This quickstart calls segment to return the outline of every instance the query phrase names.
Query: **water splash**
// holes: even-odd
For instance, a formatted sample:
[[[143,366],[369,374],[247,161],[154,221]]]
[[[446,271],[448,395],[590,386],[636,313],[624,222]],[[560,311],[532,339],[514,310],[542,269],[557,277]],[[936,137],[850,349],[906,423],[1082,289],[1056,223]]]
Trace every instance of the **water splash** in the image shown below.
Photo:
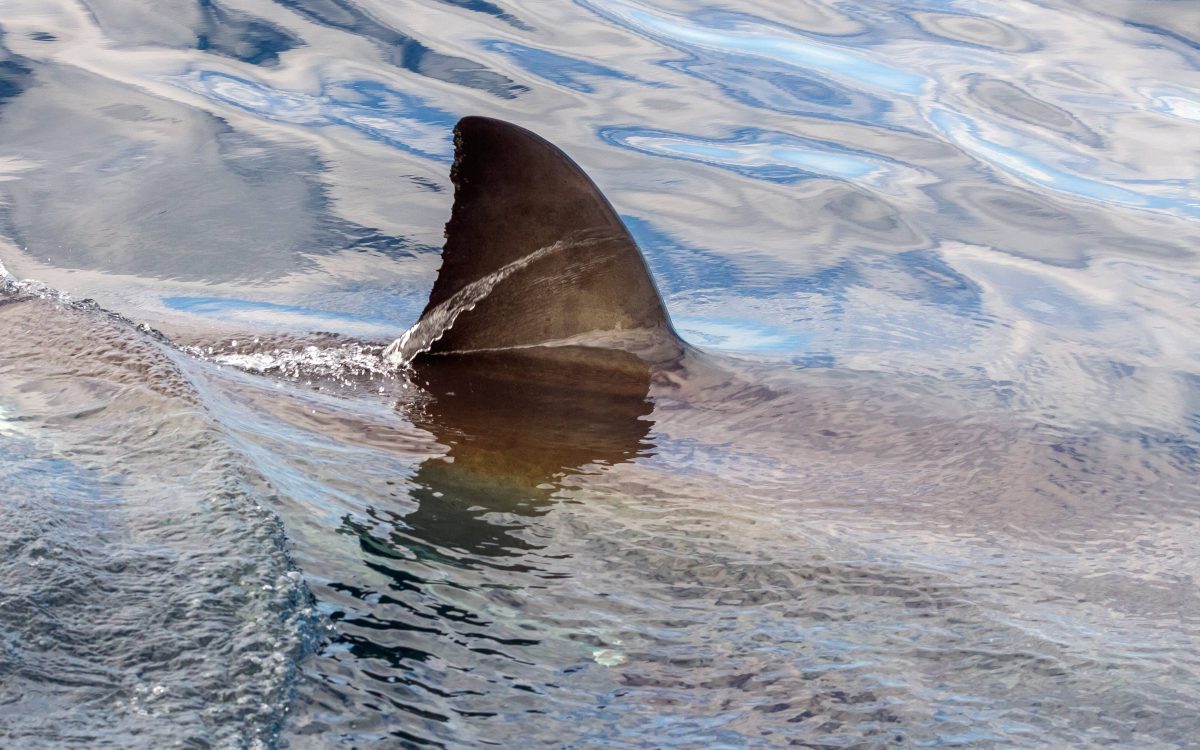
[[[195,358],[257,374],[281,377],[293,380],[320,380],[349,385],[364,380],[395,380],[398,376],[397,368],[383,359],[383,346],[360,343],[350,343],[334,346],[272,347],[262,346],[260,339],[242,342],[240,348],[238,339],[215,345],[179,345],[152,327],[135,322],[101,307],[90,299],[76,300],[69,294],[36,280],[16,278],[0,261],[0,296],[17,300],[34,297],[79,310],[86,310],[150,336],[160,343]],[[0,424],[4,415],[0,411]]]
[[[568,238],[534,251],[467,285],[431,310],[383,351],[383,361],[398,367],[406,366],[418,355],[427,351],[452,328],[456,320],[462,313],[472,310],[481,301],[488,296],[499,283],[518,271],[541,259],[559,251],[584,245],[589,241],[575,238]]]
[[[291,379],[314,378],[337,380],[347,384],[364,379],[396,379],[397,369],[387,363],[381,355],[383,346],[354,343],[325,347],[311,345],[298,348],[279,348],[263,349],[245,348],[238,350],[237,341],[233,341],[224,350],[213,347],[189,346],[182,348],[187,353],[196,357],[256,374],[269,375]]]
[[[55,303],[74,310],[85,311],[101,316],[111,322],[128,327],[150,337],[161,344],[173,346],[172,342],[161,332],[147,324],[135,322],[125,316],[102,307],[92,299],[77,299],[72,295],[35,279],[23,279],[13,276],[0,261],[0,296],[15,300],[35,298]]]
[[[51,298],[65,302],[70,302],[70,296],[52,289],[42,282],[30,279],[20,279],[10,273],[0,260],[0,294],[14,298],[20,298],[30,296],[35,296],[45,298]]]

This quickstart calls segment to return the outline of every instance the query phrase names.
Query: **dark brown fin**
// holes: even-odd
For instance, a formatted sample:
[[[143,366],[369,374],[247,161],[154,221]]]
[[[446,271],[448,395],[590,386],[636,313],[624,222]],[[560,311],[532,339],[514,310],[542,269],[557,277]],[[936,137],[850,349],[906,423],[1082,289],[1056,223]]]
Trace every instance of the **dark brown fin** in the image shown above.
[[[429,316],[472,283],[501,277],[488,294],[458,315],[450,329],[430,347],[430,353],[448,353],[536,345],[596,332],[645,330],[671,345],[678,343],[662,302],[636,244],[607,200],[582,170],[558,148],[528,130],[491,118],[465,117],[455,127],[455,161],[451,174],[456,193],[451,218],[447,225],[442,265],[423,316]]]

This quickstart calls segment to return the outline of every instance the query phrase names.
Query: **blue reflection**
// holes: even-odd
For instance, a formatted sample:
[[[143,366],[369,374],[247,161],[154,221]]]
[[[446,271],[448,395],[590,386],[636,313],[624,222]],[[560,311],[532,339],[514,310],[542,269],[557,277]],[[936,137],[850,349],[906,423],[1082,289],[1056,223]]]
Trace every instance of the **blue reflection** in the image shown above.
[[[641,217],[621,217],[642,249],[649,265],[671,308],[682,308],[671,316],[674,324],[687,340],[707,348],[772,355],[788,354],[792,363],[802,367],[830,367],[835,363],[835,351],[878,351],[899,346],[932,350],[960,347],[980,330],[997,322],[986,312],[982,287],[951,265],[935,250],[926,249],[895,253],[863,250],[828,267],[805,273],[769,257],[741,257],[736,264],[724,256],[689,245]],[[1087,328],[1095,321],[1084,305],[1041,284],[1029,284],[1025,294],[1009,301],[1042,322]],[[875,294],[894,301],[881,310],[865,309],[862,302]],[[824,333],[814,335],[814,322]]]
[[[25,58],[13,54],[4,45],[5,31],[0,27],[0,106],[8,100],[17,96],[32,83],[32,70]]]
[[[751,290],[746,288],[741,270],[726,256],[704,249],[685,245],[672,235],[657,227],[647,219],[631,215],[622,215],[621,219],[642,250],[656,283],[667,296],[714,288],[739,289],[741,293],[749,294]]]
[[[509,41],[494,39],[480,40],[480,46],[484,49],[506,55],[527,71],[552,83],[583,93],[594,93],[595,87],[583,78],[604,78],[641,83],[654,87],[665,87],[662,83],[651,82],[600,64]]]
[[[277,0],[275,1],[316,23],[375,41],[392,64],[420,75],[466,87],[485,91],[502,98],[512,99],[529,89],[471,60],[438,52],[428,47],[421,41],[382,22],[350,0]],[[442,0],[449,4],[495,15],[500,18],[507,16],[502,10],[499,15],[488,11],[500,9],[482,0]]]
[[[414,297],[390,297],[385,304],[376,306],[372,315],[350,313],[297,306],[221,297],[170,296],[161,299],[168,309],[229,321],[280,324],[299,329],[350,332],[362,335],[396,335],[405,325],[402,321],[413,319],[419,313],[422,303]]]
[[[1188,92],[1184,90],[1165,89],[1147,92],[1146,95],[1152,102],[1151,110],[1177,119],[1200,122],[1200,91],[1194,92]]]
[[[930,112],[930,121],[951,141],[977,157],[1017,177],[1053,190],[1069,193],[1094,200],[1137,208],[1175,212],[1191,216],[1200,216],[1200,202],[1195,195],[1192,183],[1185,180],[1151,180],[1144,183],[1161,188],[1176,188],[1182,191],[1181,198],[1149,194],[1078,176],[1032,154],[1039,150],[1046,150],[1033,139],[1016,131],[1008,131],[1014,145],[1004,145],[983,137],[981,127],[966,116],[939,108]]]
[[[88,498],[87,507],[75,510],[103,510],[105,506],[117,505],[120,499],[114,495],[127,480],[118,474],[110,474],[100,477],[97,473],[66,459],[45,455],[45,447],[32,440],[33,435],[11,426],[15,422],[4,420],[4,411],[0,408],[0,492],[7,497]],[[88,519],[95,533],[107,526],[105,515],[91,512]]]
[[[782,184],[789,184],[816,177],[827,177],[855,181],[884,175],[890,168],[882,159],[832,143],[753,128],[739,129],[732,136],[721,139],[703,138],[674,132],[632,127],[606,127],[597,134],[608,143],[645,154],[701,163],[735,172],[751,178]]]
[[[1063,286],[1041,276],[1015,267],[997,266],[989,271],[989,280],[1004,301],[1027,318],[1049,327],[1060,329],[1068,327],[1080,330],[1098,330],[1101,321],[1107,314],[1071,293]],[[1109,311],[1107,317],[1121,317],[1119,312]]]
[[[680,60],[663,60],[659,64],[718,86],[727,97],[751,106],[788,114],[803,114],[877,122],[893,106],[888,99],[836,81],[837,72],[850,73],[873,67],[868,59],[814,40],[802,32],[745,15],[704,10],[683,22],[641,11],[622,10],[610,4],[600,5],[581,0],[583,6],[636,32],[686,53]],[[906,74],[870,75],[868,79],[890,81],[884,89],[892,91],[891,83],[898,79],[903,82],[901,89],[920,88],[920,78]],[[765,44],[755,44],[754,38],[766,38]],[[847,76],[852,81],[860,82],[855,75]]]
[[[886,291],[902,299],[943,307],[959,316],[983,320],[987,318],[983,309],[983,293],[980,285],[946,262],[940,253],[933,250],[923,249],[904,252],[893,255],[882,254],[875,257],[875,265],[887,267],[888,277],[896,278],[898,284]]]
[[[761,60],[782,63],[809,71],[818,71],[851,80],[883,91],[911,95],[921,93],[927,80],[922,76],[875,61],[867,55],[818,40],[803,32],[748,15],[724,11],[704,10],[682,17],[653,12],[640,6],[618,2],[594,2],[590,0],[576,0],[583,6],[601,16],[663,44],[694,53],[698,50],[706,50],[726,58],[744,58],[757,66]]]
[[[196,49],[236,59],[254,65],[272,66],[278,63],[280,54],[303,44],[301,39],[278,25],[240,11],[228,9],[212,0],[199,0],[199,8],[202,18],[196,34]]]
[[[740,299],[768,298],[806,293],[831,293],[831,297],[843,297],[846,283],[839,268],[805,277],[790,272],[771,259],[754,258],[761,267],[752,269],[734,263],[727,257],[711,251],[687,245],[649,221],[640,217],[624,215],[622,219],[643,252],[657,284],[668,299],[680,294],[693,301],[699,297],[732,295]],[[794,320],[739,317],[707,313],[703,316],[672,315],[672,322],[685,339],[703,347],[731,351],[778,354],[803,352],[811,346],[812,335],[797,328]]]
[[[396,90],[376,81],[362,80],[337,83],[324,87],[319,96],[280,91],[257,82],[220,72],[200,70],[175,78],[174,83],[212,99],[275,121],[315,128],[331,125],[342,125],[358,131],[370,139],[428,159],[445,162],[452,161],[453,151],[451,132],[456,117],[448,112],[425,104],[421,98]]]
[[[799,114],[870,121],[876,121],[893,108],[891,102],[881,97],[838,84],[827,76],[766,60],[743,62],[729,59],[723,55],[695,53],[680,60],[664,61],[661,65],[716,85],[726,96],[749,106],[787,114]]]
[[[846,289],[866,283],[852,262],[844,261],[828,268],[806,275],[797,274],[794,268],[772,256],[751,256],[738,263],[719,253],[689,245],[641,217],[623,215],[622,219],[646,257],[656,282],[668,296],[680,294],[692,295],[715,289],[727,294],[731,289],[740,298],[762,298],[808,294],[826,295],[836,307],[844,300]]]
[[[749,353],[776,354],[793,354],[803,351],[812,345],[813,334],[800,331],[789,321],[770,326],[766,321],[726,317],[716,318],[710,315],[703,317],[676,316],[672,318],[673,325],[685,339],[704,348]]]
[[[823,296],[839,311],[851,288],[863,287],[885,292],[898,298],[944,308],[956,315],[982,320],[986,318],[981,287],[944,260],[938,251],[926,249],[894,253],[862,251],[829,267],[807,274],[798,274],[795,268],[767,256],[751,256],[738,265],[724,255],[687,244],[642,217],[623,215],[622,220],[644,253],[656,281],[667,296],[693,294],[707,290],[735,290],[739,298],[792,297],[815,294]],[[1064,299],[1056,299],[1059,307],[1065,309]]]
[[[532,31],[531,27],[523,21],[509,13],[499,6],[485,0],[438,0],[438,2],[474,12],[492,16],[516,28],[527,31]]]
[[[1187,427],[1193,432],[1200,435],[1200,373],[1182,373],[1181,377],[1186,386],[1188,401],[1193,405],[1184,420]],[[1200,470],[1200,448],[1192,448],[1191,457],[1196,466]]]
[[[909,32],[918,38],[930,38],[941,44],[1008,53],[1026,53],[1040,51],[1044,45],[1041,41],[997,18],[995,13],[985,7],[978,8],[971,12],[961,7],[956,7],[958,3],[935,0],[931,2],[910,2],[899,8],[891,15],[890,20],[903,23]],[[889,29],[888,37],[897,38],[905,35],[898,29]]]
[[[1167,29],[1161,26],[1151,24],[1128,19],[1123,19],[1124,23],[1133,28],[1180,43],[1193,50],[1200,51],[1200,41],[1188,37],[1175,31]],[[1157,46],[1168,47],[1164,43]]]

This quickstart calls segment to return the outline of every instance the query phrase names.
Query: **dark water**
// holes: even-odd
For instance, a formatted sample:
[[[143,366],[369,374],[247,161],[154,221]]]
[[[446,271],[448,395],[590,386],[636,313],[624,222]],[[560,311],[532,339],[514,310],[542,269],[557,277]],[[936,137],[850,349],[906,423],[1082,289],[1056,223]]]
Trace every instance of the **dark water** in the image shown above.
[[[1195,747],[1200,728],[1200,84],[1200,6],[1178,1],[830,3],[508,2],[5,0],[0,14],[0,428],[0,736],[3,747],[573,747],[578,748]],[[390,373],[379,352],[417,318],[434,277],[450,200],[451,125],[466,113],[508,118],[557,142],[595,178],[638,238],[682,336],[713,355],[682,378],[599,399],[518,388],[491,399],[457,399],[454,372]]]

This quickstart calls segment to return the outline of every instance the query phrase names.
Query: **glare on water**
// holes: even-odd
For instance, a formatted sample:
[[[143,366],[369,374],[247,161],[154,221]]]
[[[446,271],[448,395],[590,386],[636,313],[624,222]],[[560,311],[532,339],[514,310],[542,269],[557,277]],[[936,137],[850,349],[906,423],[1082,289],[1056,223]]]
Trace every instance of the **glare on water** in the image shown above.
[[[0,563],[0,738],[4,747],[973,747],[1189,747],[1200,732],[1200,599],[1196,587],[1200,510],[1200,8],[1169,0],[876,2],[418,0],[6,1],[0,19]],[[385,349],[415,323],[429,297],[451,202],[452,125],[468,113],[509,119],[557,143],[593,177],[637,238],[679,333],[702,351],[671,373],[626,367],[619,388],[579,393],[587,362],[567,362],[527,383],[500,354],[482,355],[473,378],[435,362],[399,368]],[[440,331],[416,327],[404,354],[424,348]]]

